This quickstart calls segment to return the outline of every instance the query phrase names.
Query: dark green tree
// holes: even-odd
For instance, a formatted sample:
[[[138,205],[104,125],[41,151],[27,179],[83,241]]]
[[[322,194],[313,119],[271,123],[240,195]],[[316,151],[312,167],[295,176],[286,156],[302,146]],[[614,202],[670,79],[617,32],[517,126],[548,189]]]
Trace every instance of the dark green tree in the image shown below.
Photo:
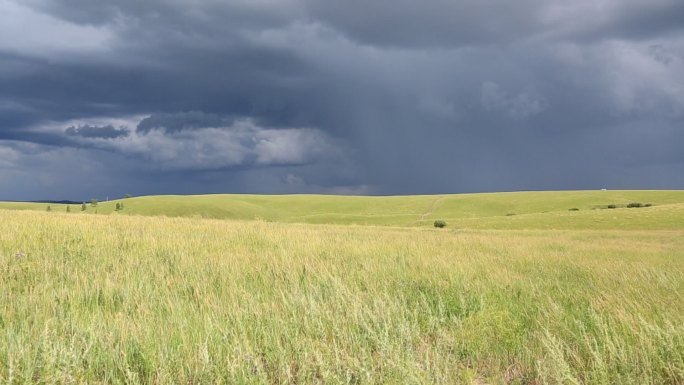
[[[120,203],[116,203],[115,207],[115,211],[119,211],[121,210],[121,206]]]
[[[81,211],[86,211],[87,207],[85,202],[83,202],[81,206]]]

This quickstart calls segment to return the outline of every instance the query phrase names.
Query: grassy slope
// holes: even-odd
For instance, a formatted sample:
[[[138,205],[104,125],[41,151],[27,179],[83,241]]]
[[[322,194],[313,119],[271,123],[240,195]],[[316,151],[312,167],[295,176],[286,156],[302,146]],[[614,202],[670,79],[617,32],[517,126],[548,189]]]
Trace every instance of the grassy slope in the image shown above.
[[[209,195],[187,196],[150,196],[100,203],[97,209],[98,214],[112,213],[117,202],[125,203],[123,214],[156,215],[250,220],[261,219],[269,221],[286,222],[407,226],[430,226],[435,219],[444,219],[452,226],[467,228],[556,228],[563,229],[586,228],[611,229],[684,229],[684,191],[562,191],[558,192],[527,192],[416,196],[370,197],[309,195]],[[625,205],[631,202],[652,203],[655,207],[635,209],[591,210],[596,207],[610,204]],[[45,210],[47,204],[0,203],[0,208]],[[65,211],[63,205],[51,205],[53,211]],[[80,212],[80,206],[71,206],[73,212]],[[580,212],[568,212],[569,208],[579,208]],[[89,206],[87,212],[96,211]]]
[[[104,216],[0,210],[0,357],[0,383],[94,383],[131,384],[202,383],[287,384],[291,383],[370,384],[682,384],[684,375],[684,231],[514,231],[336,226],[121,216]]]

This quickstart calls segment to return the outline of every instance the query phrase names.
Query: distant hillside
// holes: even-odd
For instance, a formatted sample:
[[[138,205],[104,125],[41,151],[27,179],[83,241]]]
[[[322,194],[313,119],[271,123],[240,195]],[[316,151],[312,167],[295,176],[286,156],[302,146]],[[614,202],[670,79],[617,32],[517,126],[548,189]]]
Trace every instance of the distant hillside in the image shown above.
[[[379,197],[375,196],[285,195],[244,195],[144,196],[99,203],[97,207],[87,206],[86,213],[129,215],[199,217],[203,218],[356,225],[429,226],[437,219],[445,219],[450,227],[466,228],[517,229],[553,228],[650,229],[684,229],[684,191],[559,191],[555,192],[523,192]],[[0,209],[46,210],[47,203],[0,202]],[[52,211],[66,211],[64,204],[50,204]],[[630,203],[650,204],[652,207],[626,208]],[[71,213],[81,213],[80,204],[71,205]],[[116,213],[115,208],[116,203],[124,204],[124,209]]]

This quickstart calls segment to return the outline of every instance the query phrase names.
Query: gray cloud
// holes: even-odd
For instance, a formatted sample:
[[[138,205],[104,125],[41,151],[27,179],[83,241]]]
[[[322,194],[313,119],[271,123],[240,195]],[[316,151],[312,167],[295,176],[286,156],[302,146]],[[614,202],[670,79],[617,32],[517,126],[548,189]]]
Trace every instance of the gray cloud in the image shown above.
[[[482,84],[481,97],[481,101],[484,107],[488,111],[501,111],[513,118],[524,118],[536,115],[542,112],[544,109],[545,100],[541,97],[533,92],[527,91],[523,91],[514,96],[510,96],[497,84],[493,82],[486,82]]]
[[[137,126],[137,132],[148,133],[152,130],[162,130],[166,132],[176,132],[189,129],[216,127],[220,127],[231,123],[231,120],[222,117],[216,114],[209,114],[198,111],[192,111],[188,112],[184,112],[161,114],[156,114],[143,119]]]
[[[115,145],[116,150],[140,156],[152,162],[157,167],[163,169],[196,170],[206,170],[250,166],[269,166],[302,165],[319,161],[339,159],[342,155],[342,150],[334,145],[332,140],[319,130],[302,128],[278,129],[266,129],[255,126],[250,121],[239,121],[231,127],[205,128],[183,131],[169,135],[157,131],[138,136],[134,140]]]
[[[305,0],[269,1],[151,1],[116,0],[103,5],[84,0],[0,0],[0,105],[0,174],[8,187],[0,198],[30,197],[29,175],[55,175],[80,161],[99,166],[79,171],[82,175],[114,174],[118,183],[99,181],[97,194],[112,191],[141,193],[264,192],[313,192],[416,193],[559,188],[684,188],[681,128],[684,118],[684,53],[683,2],[676,0],[585,0],[573,2],[528,0],[517,2],[428,0],[424,2],[337,1],[317,2]],[[64,199],[83,192],[72,182],[51,181],[61,188],[35,190],[59,192]]]
[[[307,1],[308,9],[317,18],[341,31],[346,35],[364,44],[419,48],[471,46],[486,44],[506,44],[527,39],[587,39],[622,38],[649,38],[674,31],[682,31],[683,27],[681,21],[684,16],[684,3],[677,0],[642,1],[638,0],[584,0],[571,2],[555,1],[527,0],[512,2],[503,0],[471,1],[428,0],[419,2],[401,0],[388,3],[380,0],[360,1],[333,0],[324,2]]]
[[[258,126],[250,119],[237,119],[229,123],[221,116],[196,112],[155,115],[141,119],[135,132],[131,132],[124,127],[117,129],[111,125],[99,126],[84,124],[67,128],[64,133],[72,140],[68,145],[80,148],[89,148],[109,151],[128,157],[138,157],[143,163],[142,167],[152,170],[200,171],[252,167],[297,166],[321,162],[342,162],[347,155],[344,142],[334,139],[320,130],[309,128],[280,128],[276,129]]]
[[[68,127],[65,131],[66,134],[70,136],[79,136],[85,138],[98,138],[109,139],[129,136],[129,130],[124,127],[116,128],[111,125],[102,126],[82,125],[80,126],[74,126]]]

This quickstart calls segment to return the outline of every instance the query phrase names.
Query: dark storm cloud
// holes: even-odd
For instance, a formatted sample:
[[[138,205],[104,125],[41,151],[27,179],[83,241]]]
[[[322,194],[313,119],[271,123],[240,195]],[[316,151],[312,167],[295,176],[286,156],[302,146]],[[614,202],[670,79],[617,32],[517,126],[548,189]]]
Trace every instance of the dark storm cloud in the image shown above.
[[[65,185],[52,191],[74,195],[80,189],[50,177],[78,164],[81,175],[115,174],[118,185],[100,180],[91,193],[289,192],[416,193],[558,188],[684,188],[684,154],[681,150],[684,118],[684,3],[678,0],[484,1],[467,0],[385,1],[236,0],[232,1],[118,0],[103,4],[86,0],[0,0],[0,180],[17,186],[1,198],[20,198],[31,195],[30,180]]]
[[[217,29],[262,27],[266,25],[278,25],[287,24],[292,18],[301,13],[302,8],[297,1],[248,1],[244,0],[224,1],[197,1],[191,4],[183,0],[149,0],[145,1],[129,0],[117,0],[106,4],[83,0],[27,0],[27,4],[37,10],[46,12],[65,20],[80,24],[86,24],[105,25],[121,18],[129,18],[139,20],[145,20],[152,24],[165,24],[176,29],[198,31],[208,31]],[[232,26],[227,23],[210,23],[211,19],[234,22]]]
[[[564,15],[566,19],[573,16],[581,17],[585,16],[583,20],[576,20],[574,27],[566,29],[572,32],[572,37],[579,38],[601,39],[612,38],[637,39],[648,39],[679,31],[684,31],[684,26],[681,21],[684,17],[684,3],[676,0],[661,0],[651,1],[629,0],[627,1],[617,1],[586,3],[584,7],[577,10],[574,15]],[[589,16],[580,14],[580,12],[590,13]]]
[[[231,121],[216,114],[209,114],[198,111],[189,111],[191,112],[170,113],[153,115],[142,120],[137,126],[137,132],[147,133],[153,129],[163,130],[166,132],[176,132],[189,129],[198,128],[221,127],[221,126],[230,125]]]
[[[85,138],[97,138],[110,139],[128,136],[130,131],[124,127],[116,128],[111,125],[101,126],[83,125],[81,126],[71,126],[66,129],[66,134],[72,136],[79,136]]]
[[[307,2],[313,13],[325,22],[341,31],[346,35],[365,44],[420,47],[474,45],[479,43],[508,42],[538,32],[540,26],[539,13],[544,2],[539,0],[524,0],[513,2],[504,0],[476,1],[468,0],[464,1],[430,0],[418,2],[409,0],[398,0],[390,3],[378,0],[365,1],[361,0],[320,2],[312,0]]]
[[[444,47],[471,46],[482,44],[503,44],[536,37],[548,37],[569,39],[591,37],[595,39],[610,37],[629,37],[644,38],[684,28],[681,21],[684,17],[684,3],[678,0],[658,0],[654,1],[626,0],[577,1],[570,3],[560,1],[522,0],[513,2],[504,0],[464,0],[460,1],[440,0],[427,0],[419,2],[408,0],[400,0],[389,2],[378,0],[317,1],[309,0],[307,4],[310,11],[323,22],[333,26],[348,36],[364,44],[420,48],[440,46]]]

